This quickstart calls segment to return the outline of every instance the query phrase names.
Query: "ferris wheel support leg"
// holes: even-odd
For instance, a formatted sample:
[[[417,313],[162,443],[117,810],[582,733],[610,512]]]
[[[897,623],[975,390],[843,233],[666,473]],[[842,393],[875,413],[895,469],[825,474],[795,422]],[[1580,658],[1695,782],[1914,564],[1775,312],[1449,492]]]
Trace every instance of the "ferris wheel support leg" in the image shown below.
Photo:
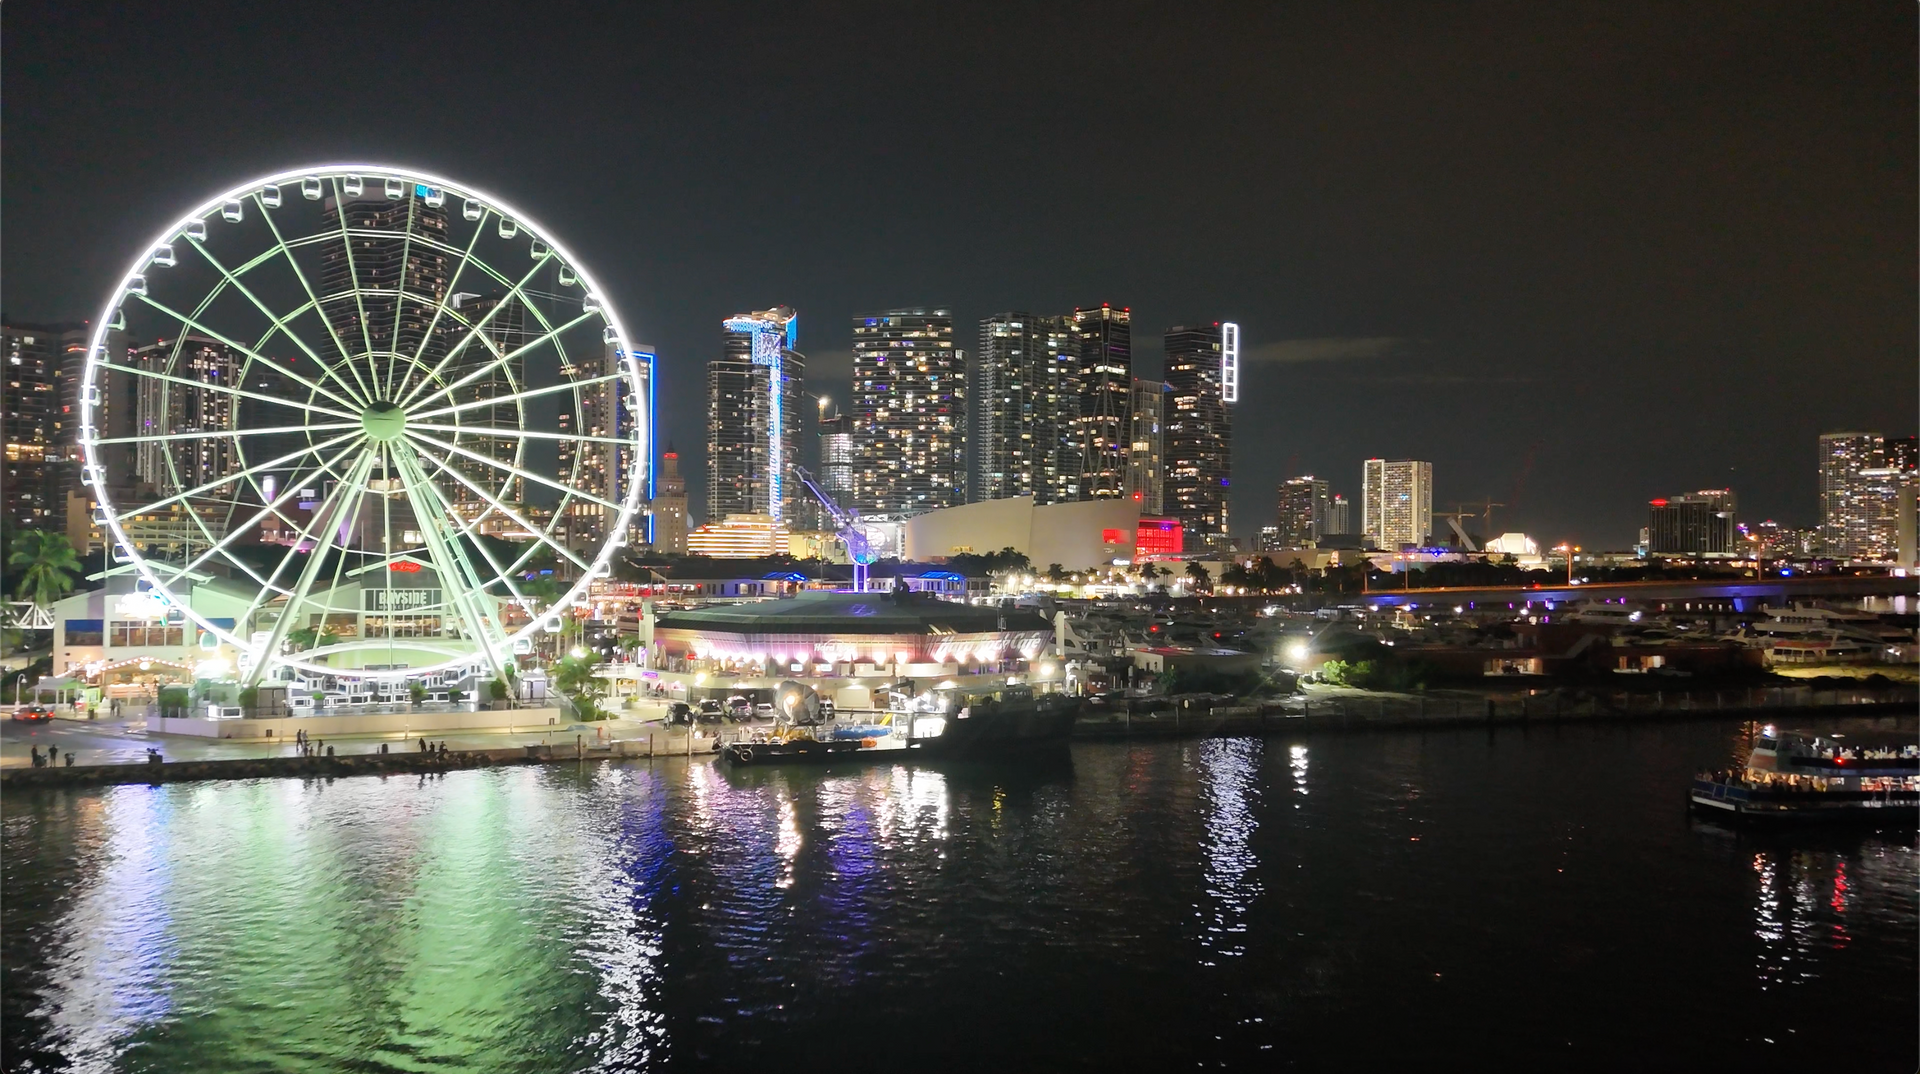
[[[329,520],[325,527],[313,527],[314,548],[292,589],[287,602],[264,644],[253,652],[252,664],[240,681],[242,689],[257,685],[292,628],[300,605],[311,589],[320,568],[328,556],[323,550],[332,543],[332,535],[349,503],[353,502],[352,490],[363,486],[372,467],[374,454],[368,451],[333,492],[338,501],[314,513],[316,519],[324,515]]]
[[[456,608],[477,642],[481,657],[495,678],[506,678],[502,651],[506,647],[504,637],[495,636],[497,617],[489,618],[480,613],[478,601],[489,599],[478,575],[457,542],[449,542],[442,530],[447,508],[411,451],[395,452],[394,460],[402,474],[403,490],[414,509],[422,537],[436,563],[451,566],[460,577],[448,579],[442,571],[443,602],[450,593]]]

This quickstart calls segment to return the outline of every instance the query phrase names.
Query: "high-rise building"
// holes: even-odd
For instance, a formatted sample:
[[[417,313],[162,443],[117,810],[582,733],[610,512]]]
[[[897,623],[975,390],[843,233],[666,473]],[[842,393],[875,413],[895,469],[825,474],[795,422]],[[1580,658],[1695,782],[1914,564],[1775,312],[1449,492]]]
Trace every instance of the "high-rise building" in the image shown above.
[[[240,381],[246,358],[239,351],[207,337],[191,333],[174,339],[157,341],[132,352],[136,367],[167,374],[175,380],[139,377],[135,400],[135,434],[156,437],[196,431],[223,432],[237,428],[236,395],[226,390]],[[234,437],[211,436],[204,438],[152,439],[137,443],[134,461],[135,477],[168,494],[195,488],[239,471]],[[206,498],[224,497],[234,491],[223,486],[209,490]],[[204,382],[208,388],[191,386],[180,381]]]
[[[1363,465],[1362,534],[1374,547],[1388,550],[1425,545],[1432,531],[1432,466],[1431,462],[1370,458]]]
[[[853,502],[855,493],[854,472],[857,457],[856,453],[853,418],[849,415],[837,414],[820,422],[819,441],[820,459],[819,484],[822,492],[844,509]]]
[[[855,314],[851,413],[857,451],[854,508],[866,513],[911,513],[963,504],[967,493],[967,372],[963,353],[954,350],[951,310],[923,306]]]
[[[461,427],[521,429],[521,402],[497,402],[528,389],[525,355],[516,353],[528,340],[525,305],[517,298],[456,293],[448,299],[449,312],[441,322],[452,326],[452,341],[436,340],[429,351],[459,347],[442,378],[454,387],[447,402],[457,405],[496,401],[459,412]],[[524,441],[516,437],[463,432],[436,436],[482,458],[444,451],[449,463],[488,495],[515,504],[525,503],[525,482],[501,467],[512,465]],[[605,427],[599,400],[617,394],[613,382],[587,389],[579,401],[564,396],[559,410],[562,432],[584,420],[590,426]],[[452,493],[461,516],[470,519],[493,510],[473,488],[457,480],[442,483]],[[560,478],[566,482],[574,461],[568,442],[561,440]],[[603,452],[586,452],[583,460],[600,474],[597,484],[604,485]],[[594,376],[612,368],[582,370],[570,364],[566,376]],[[462,346],[460,340],[471,332],[473,338]]]
[[[1883,437],[1877,432],[1844,431],[1822,434],[1819,438],[1819,483],[1822,551],[1825,555],[1843,559],[1857,557],[1868,545],[1869,513],[1859,472],[1879,467],[1885,458]]]
[[[803,425],[804,356],[794,349],[797,341],[797,314],[785,306],[728,317],[723,323],[722,356],[708,363],[708,476],[707,519],[718,520],[734,514],[761,515],[782,519],[805,497],[805,489],[791,476]]]
[[[1329,510],[1329,521],[1323,533],[1349,535],[1354,532],[1351,528],[1350,504],[1344,495],[1335,494],[1332,498]]]
[[[1165,368],[1167,412],[1164,420],[1166,469],[1164,502],[1166,513],[1181,520],[1189,549],[1225,552],[1229,547],[1228,535],[1232,437],[1229,411],[1223,395],[1224,334],[1230,330],[1237,339],[1237,325],[1213,323],[1169,328],[1165,336]]]
[[[1672,496],[1650,501],[1647,551],[1651,554],[1702,556],[1730,556],[1746,550],[1740,548],[1735,516],[1735,495],[1729,488]]]
[[[1079,411],[1076,417],[1081,471],[1079,499],[1117,498],[1126,495],[1132,379],[1130,308],[1116,309],[1104,304],[1097,308],[1076,309],[1072,317],[1074,346],[1077,354]]]
[[[372,182],[360,196],[346,196],[343,225],[341,201],[328,195],[323,208],[327,225],[353,231],[353,246],[329,244],[321,248],[320,296],[346,296],[320,299],[331,333],[319,346],[329,352],[343,347],[348,355],[394,355],[395,382],[400,380],[417,354],[430,370],[468,330],[458,318],[434,317],[446,294],[451,272],[446,209],[428,204],[421,188],[391,200]],[[394,394],[394,386],[381,381],[362,386],[375,396]],[[459,362],[477,361],[479,357],[462,352]]]
[[[654,496],[649,508],[652,516],[652,546],[655,552],[670,555],[685,555],[688,549],[688,501],[685,481],[680,471],[678,454],[670,444],[661,455]]]
[[[560,492],[554,529],[568,547],[580,551],[596,550],[609,534],[618,512],[606,503],[622,504],[630,491],[626,483],[633,461],[628,448],[602,442],[621,437],[640,417],[629,412],[621,380],[607,380],[563,395],[559,416],[559,432],[587,438],[579,441],[559,440],[556,456],[559,481],[604,501],[599,503]],[[622,355],[609,343],[591,359],[562,366],[562,382],[589,380],[618,373]],[[642,400],[651,392],[651,348],[635,350],[641,356]],[[629,544],[644,538],[644,534],[628,533]]]
[[[66,326],[7,325],[0,328],[0,342],[4,347],[4,461],[5,517],[12,525],[23,528],[64,529],[64,493],[55,497],[55,462],[64,454],[57,424],[60,414],[60,379],[63,357],[61,338]]]
[[[1030,495],[1040,504],[1075,500],[1080,480],[1077,422],[1079,410],[1079,375],[1070,319],[1009,312],[983,318],[980,328],[980,346],[975,356],[969,404],[973,419],[971,433],[973,460],[969,500],[978,501]]]
[[[1278,537],[1283,548],[1302,548],[1314,545],[1323,533],[1337,532],[1328,528],[1331,522],[1331,508],[1327,481],[1308,475],[1285,480],[1279,488],[1278,505]]]
[[[1128,495],[1148,515],[1161,515],[1164,509],[1165,471],[1165,384],[1160,381],[1135,379],[1130,400],[1130,439],[1128,457]]]

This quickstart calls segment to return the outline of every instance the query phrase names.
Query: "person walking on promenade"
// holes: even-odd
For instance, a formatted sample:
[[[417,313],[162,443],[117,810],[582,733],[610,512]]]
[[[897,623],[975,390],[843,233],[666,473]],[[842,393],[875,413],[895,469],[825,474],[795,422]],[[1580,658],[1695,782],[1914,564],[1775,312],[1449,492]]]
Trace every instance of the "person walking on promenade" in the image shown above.
[[[59,751],[57,745],[50,745],[48,749],[48,757],[49,765],[57,764]]]
[[[46,763],[37,746],[31,747],[32,761],[32,766],[35,768],[43,767]]]

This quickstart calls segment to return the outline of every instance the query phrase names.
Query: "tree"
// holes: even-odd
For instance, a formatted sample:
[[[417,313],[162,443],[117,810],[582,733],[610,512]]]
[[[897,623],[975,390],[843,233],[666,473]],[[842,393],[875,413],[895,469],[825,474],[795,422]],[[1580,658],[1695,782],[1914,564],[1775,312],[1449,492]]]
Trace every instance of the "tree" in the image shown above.
[[[1049,582],[1056,584],[1064,583],[1067,579],[1068,573],[1061,564],[1056,562],[1049,565],[1045,573]]]
[[[1223,569],[1220,579],[1222,584],[1239,588],[1252,588],[1255,583],[1255,578],[1247,567],[1236,562]]]
[[[1192,579],[1194,589],[1210,591],[1213,583],[1211,573],[1200,562],[1192,561],[1187,564],[1185,572],[1188,578]]]
[[[16,536],[7,562],[10,567],[23,568],[23,574],[16,585],[15,596],[45,608],[49,607],[74,588],[74,576],[80,573],[82,567],[75,551],[64,535],[40,530],[29,530]]]

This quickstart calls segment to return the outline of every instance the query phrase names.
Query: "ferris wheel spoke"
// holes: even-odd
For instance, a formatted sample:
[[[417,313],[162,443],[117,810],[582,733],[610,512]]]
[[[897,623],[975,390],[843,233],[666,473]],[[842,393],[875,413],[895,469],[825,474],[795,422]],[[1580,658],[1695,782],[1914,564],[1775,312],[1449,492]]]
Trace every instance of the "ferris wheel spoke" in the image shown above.
[[[640,445],[629,439],[529,430],[515,427],[442,425],[409,422],[407,428],[411,430],[421,430],[496,438],[526,438],[597,443],[638,449]]]
[[[199,332],[253,359],[276,369],[280,367],[257,351],[222,334],[198,321],[192,316],[180,313],[143,294],[137,296],[150,307],[179,321],[185,330]],[[358,409],[360,404],[346,399],[288,370],[283,370],[287,375],[325,396],[348,407]],[[314,405],[301,404],[285,398],[256,394],[254,397],[353,418],[354,414],[330,410]],[[184,382],[197,386],[213,388],[220,386],[188,380]],[[134,367],[116,365],[112,367],[143,373]],[[241,394],[249,394],[237,389],[226,389]]]
[[[444,372],[450,363],[477,338],[491,348],[491,342],[481,335],[482,330],[517,298],[524,309],[533,311],[538,318],[537,307],[527,301],[523,288],[554,256],[550,253],[536,260],[532,268],[518,281],[509,285],[507,294],[478,321],[470,324],[467,333],[458,340],[428,374],[401,399],[402,407],[408,406]]]
[[[340,240],[347,262],[348,278],[351,282],[364,344],[364,352],[368,357],[369,367],[368,371],[369,377],[373,377],[372,358],[373,349],[367,315],[361,289],[361,279],[353,254],[352,240],[349,233],[347,204],[337,178],[331,181],[334,189],[336,212],[340,222]],[[370,394],[369,398],[377,397]]]
[[[454,392],[515,358],[532,350],[561,333],[597,315],[593,313],[584,313],[578,317],[546,332],[509,352],[504,352],[486,363],[471,370],[459,379],[443,387],[435,389],[424,396],[417,396],[419,403],[442,396],[453,397]],[[409,403],[413,402],[415,397],[409,397]]]
[[[349,352],[326,312],[306,275],[257,192],[254,198],[274,237],[276,244],[300,284],[317,316],[326,328],[344,365],[360,388],[359,397],[371,400],[373,395],[355,367],[348,359]],[[345,382],[324,362],[320,362],[321,368],[329,373],[346,390]]]
[[[92,441],[98,445],[108,445],[222,437],[262,436],[279,434],[333,431],[363,428],[363,423],[358,421],[310,425],[220,430],[206,430],[132,437],[103,438]]]
[[[230,529],[228,533],[205,552],[177,569],[170,580],[178,580],[221,552],[237,538],[270,516],[280,516],[279,507],[294,497],[310,478],[322,472],[331,472],[330,468],[359,448],[358,442],[351,444],[298,481],[291,481],[263,507],[239,527]],[[241,563],[242,568],[265,586],[271,587],[272,581],[263,580],[241,561],[228,556],[230,562]],[[300,536],[296,539],[289,554],[296,552],[307,534],[303,529]],[[279,570],[271,576],[277,578]]]
[[[268,403],[354,421],[359,421],[360,415],[317,404],[179,376],[134,366],[108,362],[103,362],[107,368],[132,375],[182,384],[189,387],[257,400]]]
[[[227,283],[246,297],[271,323],[271,327],[262,338],[260,346],[277,331],[285,335],[311,358],[323,371],[327,365],[316,351],[287,326],[287,322],[305,308],[284,317],[277,316],[232,272],[207,249],[201,241],[188,237],[188,243],[201,254],[204,259],[221,274]],[[366,400],[345,398],[293,371],[270,361],[253,349],[222,339],[251,357],[268,364],[281,374],[344,406],[358,408],[366,405]],[[200,328],[210,335],[215,335],[209,329]]]
[[[298,450],[227,475],[223,475],[212,481],[127,511],[119,512],[123,517],[145,514],[179,501],[195,497],[230,484],[234,484],[260,473],[286,464],[310,454],[317,455],[328,448],[350,440],[357,439],[364,434],[351,432],[317,443],[308,445]],[[324,465],[321,469],[331,472]]]
[[[625,378],[627,373],[612,373],[540,388],[527,390],[448,406],[408,415],[410,424],[413,420],[436,417],[488,406],[495,406],[519,400],[589,387],[598,384]]]
[[[546,485],[569,495],[615,511],[623,510],[622,506],[592,493],[487,456],[434,438],[409,431],[408,435],[417,440],[487,465],[522,479]]]
[[[313,582],[326,558],[322,543],[316,539],[309,559],[302,567],[300,574],[288,591],[286,604],[268,637],[253,653],[253,662],[243,685],[255,684],[286,637],[302,604],[307,603]],[[325,501],[313,517],[316,524],[324,516],[326,526],[311,525],[303,531],[302,538],[309,538],[315,533],[332,532],[344,516],[345,502],[352,497],[351,489],[364,485],[365,477],[371,468],[374,452],[365,452],[350,473],[349,479],[341,481],[328,496],[331,506]],[[265,590],[249,605],[248,615],[254,614],[266,597]]]
[[[538,541],[543,542],[584,571],[592,571],[591,566],[579,557],[568,547],[552,538],[540,527],[531,522],[509,505],[480,486],[448,462],[420,449],[415,445],[408,445],[418,456],[436,464],[442,472],[467,488],[482,500],[530,533]]]
[[[402,473],[402,489],[421,524],[421,532],[439,567],[443,607],[450,603],[479,644],[481,655],[496,676],[502,673],[501,653],[505,632],[498,630],[497,614],[489,620],[477,601],[491,600],[458,541],[450,541],[441,528],[444,504],[436,486],[425,476],[412,452],[396,452],[396,461]]]
[[[485,230],[487,218],[493,211],[488,208],[477,222],[466,248],[461,253],[459,263],[444,289],[442,297],[436,304],[434,313],[422,338],[403,373],[400,388],[395,394],[398,398],[409,398],[408,392],[414,369],[423,365],[423,359],[427,344],[442,317],[447,313],[452,296],[457,293],[460,280],[472,258],[473,252]]]

